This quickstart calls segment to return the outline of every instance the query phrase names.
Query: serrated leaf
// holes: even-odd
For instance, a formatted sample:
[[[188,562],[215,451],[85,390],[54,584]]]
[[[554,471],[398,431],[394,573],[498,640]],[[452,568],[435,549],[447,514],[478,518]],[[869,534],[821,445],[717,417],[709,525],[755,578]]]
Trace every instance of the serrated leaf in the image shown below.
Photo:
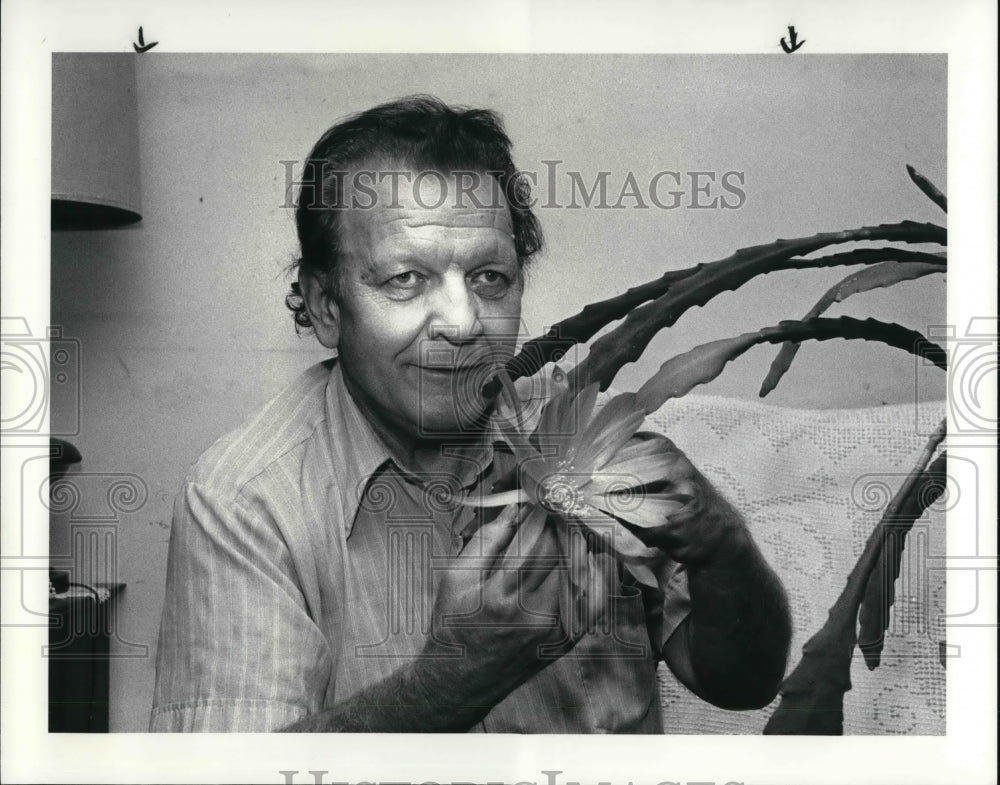
[[[717,377],[728,363],[759,343],[776,343],[784,341],[827,340],[835,338],[868,340],[878,342],[908,351],[929,360],[942,369],[946,368],[946,352],[916,332],[897,324],[881,322],[873,319],[859,320],[848,317],[835,318],[815,318],[802,321],[784,321],[775,326],[729,338],[704,344],[666,361],[654,375],[637,392],[637,402],[647,414],[657,410],[667,400],[685,395],[692,389]]]
[[[821,307],[822,300],[817,305],[820,309],[813,316],[819,315],[835,302],[840,302],[855,294],[876,289],[889,287],[904,281],[917,279],[932,274],[941,274],[947,271],[943,264],[922,262],[916,263],[905,263],[894,261],[889,261],[856,272],[846,277],[825,295],[831,298],[829,303],[824,303]],[[940,258],[945,261],[946,257],[941,253]]]
[[[630,289],[618,296],[587,305],[582,311],[554,325],[542,336],[527,341],[519,352],[506,365],[506,370],[512,379],[531,376],[548,363],[554,361],[572,345],[588,341],[608,324],[627,317],[644,303],[661,299],[680,283],[698,275],[703,285],[714,286],[722,278],[723,288],[709,295],[708,299],[727,288],[736,288],[757,275],[783,270],[855,264],[872,264],[891,259],[922,261],[934,258],[931,254],[892,248],[865,249],[813,259],[800,256],[831,245],[859,241],[885,241],[946,244],[947,231],[941,226],[905,221],[897,224],[887,224],[844,231],[827,233],[744,248],[724,259],[666,273],[658,278]],[[483,396],[493,399],[499,392],[501,382],[495,377],[483,387]],[[635,359],[611,357],[610,364],[615,373],[621,366]],[[741,281],[726,283],[726,275],[737,268],[745,278]],[[604,390],[610,382],[601,375],[594,375],[592,379],[601,381]],[[615,342],[609,342],[602,351],[614,351]]]
[[[900,574],[902,555],[907,534],[926,509],[938,499],[946,488],[946,455],[943,451],[925,471],[921,478],[899,502],[898,507],[888,507],[881,524],[887,538],[882,554],[869,578],[859,614],[859,646],[869,669],[874,670],[880,663],[886,632],[889,625],[890,611],[895,599],[895,582]]]
[[[932,182],[918,172],[911,165],[906,165],[907,172],[911,179],[924,194],[926,195],[945,212],[947,212],[947,198]]]
[[[803,318],[808,319],[821,315],[834,303],[841,302],[851,295],[878,288],[892,286],[903,281],[916,279],[927,275],[947,272],[946,267],[941,264],[928,262],[910,262],[888,261],[859,271],[848,276],[829,289]],[[760,397],[764,397],[774,389],[788,370],[798,351],[800,344],[785,342],[772,363],[759,393]]]
[[[683,396],[696,386],[711,381],[721,374],[726,364],[742,354],[758,342],[759,333],[747,333],[736,337],[709,342],[668,360],[662,364],[658,372],[641,387],[637,394],[638,403],[647,414],[654,412],[667,400]]]
[[[845,587],[830,610],[825,624],[803,647],[803,655],[799,663],[782,685],[780,703],[763,729],[764,735],[843,735],[843,696],[851,688],[850,671],[854,647],[857,641],[857,617],[871,574],[878,564],[885,540],[884,516],[867,540],[865,548],[848,577]],[[942,422],[931,436],[916,465],[890,504],[888,510],[899,510],[904,499],[910,498],[916,488],[922,484],[930,458],[945,435],[946,422]]]
[[[906,221],[899,224],[887,224],[842,232],[826,233],[795,240],[780,240],[767,245],[743,249],[727,259],[709,265],[677,282],[662,296],[629,312],[621,325],[595,341],[587,358],[569,373],[570,385],[578,387],[597,381],[606,389],[622,366],[639,358],[652,339],[660,330],[673,324],[690,308],[704,305],[720,293],[737,289],[756,276],[782,269],[800,254],[807,254],[833,244],[866,240],[893,240],[920,243],[931,242],[946,243],[947,233],[942,227],[932,224],[918,224]],[[859,260],[873,257],[860,250],[844,253],[841,258]],[[922,260],[935,259],[931,254],[922,254]]]

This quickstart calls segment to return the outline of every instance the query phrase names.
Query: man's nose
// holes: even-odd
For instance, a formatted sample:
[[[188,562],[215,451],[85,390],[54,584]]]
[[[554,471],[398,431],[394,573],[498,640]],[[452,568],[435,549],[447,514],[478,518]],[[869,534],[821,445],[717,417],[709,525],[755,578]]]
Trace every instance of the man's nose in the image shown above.
[[[462,343],[480,337],[484,332],[479,313],[479,301],[464,279],[460,281],[454,280],[445,281],[435,293],[429,324],[429,338],[442,338],[453,343]]]

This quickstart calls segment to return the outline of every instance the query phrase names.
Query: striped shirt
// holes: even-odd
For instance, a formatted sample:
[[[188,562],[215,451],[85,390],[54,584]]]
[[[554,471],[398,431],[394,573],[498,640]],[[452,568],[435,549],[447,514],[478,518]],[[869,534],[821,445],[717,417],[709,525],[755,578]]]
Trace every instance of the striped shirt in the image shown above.
[[[191,470],[175,503],[150,731],[271,731],[332,706],[377,683],[419,655],[428,636],[438,569],[460,551],[473,511],[453,503],[449,476],[408,476],[391,460],[390,452],[349,395],[335,359],[312,367],[241,426],[207,450]],[[664,594],[639,589],[624,570],[607,622],[583,637],[569,653],[551,663],[497,704],[474,730],[490,732],[662,732],[655,667],[662,643],[688,611],[686,575],[677,567]],[[491,482],[513,466],[513,457],[502,449],[487,449],[477,457],[469,488]]]

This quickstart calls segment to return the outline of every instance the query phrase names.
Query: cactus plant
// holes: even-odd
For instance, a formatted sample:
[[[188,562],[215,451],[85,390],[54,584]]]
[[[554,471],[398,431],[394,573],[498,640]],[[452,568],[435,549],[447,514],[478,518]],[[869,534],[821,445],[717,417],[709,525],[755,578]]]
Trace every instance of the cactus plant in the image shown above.
[[[760,343],[783,344],[759,392],[762,397],[772,391],[789,368],[802,341],[838,338],[877,341],[922,357],[946,370],[947,352],[917,332],[900,325],[870,319],[828,318],[820,316],[833,304],[857,293],[947,271],[946,253],[906,249],[895,245],[855,249],[814,257],[806,256],[829,246],[864,241],[947,246],[947,229],[935,224],[903,221],[774,242],[740,249],[727,258],[667,273],[610,299],[594,303],[529,342],[483,387],[488,398],[512,389],[510,380],[534,374],[562,355],[568,343],[586,343],[612,321],[623,320],[617,327],[594,341],[586,358],[568,373],[568,389],[548,403],[541,417],[550,424],[578,395],[591,403],[597,389],[607,390],[621,367],[640,358],[654,336],[672,325],[692,307],[704,306],[720,293],[736,290],[758,276],[781,270],[863,266],[828,290],[804,317],[703,345],[667,360],[637,392],[619,395],[607,408],[622,415],[625,438],[614,441],[619,452],[646,414],[720,375],[729,361]],[[850,687],[850,670],[860,613],[862,651],[870,668],[878,667],[905,536],[911,525],[943,491],[945,452],[930,462],[946,433],[943,421],[876,527],[822,629],[805,644],[801,661],[781,686],[782,700],[763,732],[770,734],[841,734],[843,730],[843,696]],[[496,495],[486,503],[505,504],[531,499],[551,514],[569,519],[586,506],[613,514],[608,493],[592,479],[589,486],[574,489],[585,504],[579,507],[554,506],[544,482]],[[644,551],[623,535],[619,555],[648,582],[653,579],[643,567]],[[946,212],[947,198],[927,179],[907,165],[909,177],[925,195]],[[645,471],[655,465],[655,457],[645,456],[640,446],[638,453],[601,456],[602,461],[639,459]],[[532,438],[515,430],[511,435],[526,456],[533,451]],[[525,515],[536,529],[545,516]],[[587,467],[600,471],[596,457]],[[675,500],[656,500],[667,507]]]

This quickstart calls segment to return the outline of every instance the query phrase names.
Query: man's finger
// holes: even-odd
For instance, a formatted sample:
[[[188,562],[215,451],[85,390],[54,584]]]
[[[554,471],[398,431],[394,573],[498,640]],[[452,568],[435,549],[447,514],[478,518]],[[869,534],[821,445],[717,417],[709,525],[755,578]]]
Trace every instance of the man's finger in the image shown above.
[[[617,564],[613,556],[605,548],[598,552],[589,552],[589,600],[587,604],[588,616],[588,630],[596,629],[600,625],[604,624],[605,632],[610,633],[610,621],[609,604],[612,593],[617,593]]]
[[[467,559],[481,559],[484,567],[490,569],[502,555],[513,539],[517,531],[517,505],[508,505],[496,519],[479,527],[462,549],[460,556]]]
[[[605,539],[600,537],[593,538],[588,548],[586,536],[581,531],[573,539],[571,547],[571,563],[570,568],[573,573],[573,586],[572,619],[569,628],[574,640],[595,630],[608,612],[607,608],[612,590],[617,584],[617,564]]]
[[[591,587],[590,582],[590,564],[586,529],[579,528],[571,531],[570,542],[569,566],[571,577],[572,602],[570,607],[572,616],[569,621],[568,630],[573,640],[578,640],[587,630],[588,606],[590,602]]]
[[[543,530],[522,556],[519,566],[521,584],[529,593],[538,591],[551,574],[558,573],[563,567],[565,560],[565,556],[560,545],[559,538],[555,527],[564,526],[562,521],[546,521]]]

